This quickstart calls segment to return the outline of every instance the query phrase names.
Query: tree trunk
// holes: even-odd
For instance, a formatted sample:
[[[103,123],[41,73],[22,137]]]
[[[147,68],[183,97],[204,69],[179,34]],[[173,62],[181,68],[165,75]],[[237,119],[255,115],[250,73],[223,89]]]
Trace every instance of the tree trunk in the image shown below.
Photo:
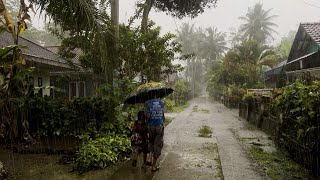
[[[146,0],[144,5],[143,6],[143,15],[141,25],[141,32],[144,36],[146,34],[148,30],[148,26],[149,14],[153,5],[154,1],[155,0]],[[148,63],[149,58],[148,54],[147,52],[145,57],[144,62],[142,65],[142,66],[147,63]],[[148,50],[147,49],[149,45],[149,42],[145,41],[144,44],[146,53]],[[141,77],[143,80],[144,76],[144,75],[141,71]],[[147,79],[147,83],[149,80],[150,79]]]
[[[112,31],[113,35],[112,44],[112,54],[110,58],[106,58],[109,60],[109,63],[105,64],[106,68],[106,77],[107,83],[109,86],[108,97],[109,95],[108,114],[108,120],[115,121],[116,119],[116,115],[115,110],[116,104],[114,94],[114,76],[115,64],[117,64],[119,60],[118,51],[119,30],[119,0],[111,0],[111,9],[112,27]]]
[[[154,1],[155,0],[146,0],[144,6],[143,11],[143,15],[141,25],[141,30],[143,34],[145,34],[147,30],[148,26],[149,14],[153,5]]]

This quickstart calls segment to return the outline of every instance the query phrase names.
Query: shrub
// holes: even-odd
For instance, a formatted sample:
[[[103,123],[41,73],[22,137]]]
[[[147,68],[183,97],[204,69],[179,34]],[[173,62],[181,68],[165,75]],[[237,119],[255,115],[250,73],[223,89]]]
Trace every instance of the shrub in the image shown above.
[[[129,138],[118,136],[109,136],[107,137],[98,138],[94,140],[90,140],[84,143],[77,154],[77,158],[75,164],[75,169],[80,172],[84,172],[93,169],[105,168],[115,163],[120,159],[131,152],[131,146]]]
[[[183,105],[187,102],[189,94],[188,96],[188,82],[182,80],[178,80],[178,82],[177,80],[173,86],[174,90],[173,96],[172,94],[172,99],[174,99],[176,105]]]
[[[113,120],[108,119],[106,109],[108,102],[106,99],[100,98],[95,98],[87,97],[77,98],[71,101],[60,99],[52,99],[49,97],[41,97],[35,96],[28,101],[29,121],[29,132],[35,135],[45,136],[62,135],[80,135],[84,133],[90,132],[99,131],[103,125],[104,122],[113,121]]]
[[[315,82],[311,85],[307,86],[302,84],[303,83],[296,82],[284,88],[283,93],[276,98],[274,105],[277,110],[283,114],[283,118],[282,122],[278,125],[280,130],[277,135],[277,141],[280,145],[288,150],[293,156],[298,158],[297,160],[307,165],[311,164],[314,173],[320,174],[319,168],[319,164],[320,160],[318,155],[320,146],[319,129],[320,125],[319,121],[320,113],[320,82]]]
[[[163,101],[164,99],[165,106],[165,110],[166,112],[170,112],[174,111],[175,103],[174,101],[168,98],[164,98]]]
[[[212,137],[212,130],[209,126],[205,125],[203,126],[198,130],[199,136],[200,137]]]

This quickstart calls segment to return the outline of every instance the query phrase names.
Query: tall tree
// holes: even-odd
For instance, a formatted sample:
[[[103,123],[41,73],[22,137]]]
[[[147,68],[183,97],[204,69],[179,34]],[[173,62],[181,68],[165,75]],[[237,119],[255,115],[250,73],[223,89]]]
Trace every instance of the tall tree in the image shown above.
[[[215,6],[217,1],[218,0],[190,0],[186,1],[176,0],[145,0],[143,5],[141,6],[143,9],[143,14],[141,27],[142,29],[146,28],[148,19],[149,19],[149,14],[150,12],[153,7],[160,11],[165,12],[175,17],[181,18],[189,16],[189,17],[193,18],[204,12],[205,8]]]
[[[273,38],[272,35],[274,33],[278,33],[273,29],[278,25],[273,22],[272,21],[277,17],[279,16],[275,15],[271,14],[272,9],[266,10],[263,9],[263,5],[262,3],[258,3],[248,9],[247,15],[239,17],[239,19],[244,21],[244,25],[243,23],[240,28],[240,32],[242,32],[244,37],[250,40],[255,40],[260,43],[266,43],[267,39],[269,38]]]
[[[227,50],[225,38],[226,36],[226,34],[222,32],[219,32],[217,28],[215,27],[211,27],[206,29],[205,39],[203,43],[202,42],[203,56],[206,60],[211,61],[218,60],[224,52],[226,50]]]
[[[165,12],[175,17],[182,18],[187,16],[191,17],[195,17],[202,13],[206,7],[210,7],[215,5],[217,1],[218,0],[187,0],[189,1],[174,0],[170,1],[166,0],[145,0],[144,3],[140,4],[140,9],[138,12],[142,12],[141,31],[144,35],[146,33],[149,19],[149,14],[152,8],[154,8],[160,11]],[[148,41],[144,43],[145,49],[146,49],[150,46]],[[149,54],[146,54],[145,61],[146,64],[150,59],[148,55]]]
[[[195,34],[194,24],[184,23],[183,23],[181,27],[178,29],[177,30],[177,39],[182,45],[182,52],[185,54],[190,54],[194,53],[193,44],[194,46],[194,32]]]

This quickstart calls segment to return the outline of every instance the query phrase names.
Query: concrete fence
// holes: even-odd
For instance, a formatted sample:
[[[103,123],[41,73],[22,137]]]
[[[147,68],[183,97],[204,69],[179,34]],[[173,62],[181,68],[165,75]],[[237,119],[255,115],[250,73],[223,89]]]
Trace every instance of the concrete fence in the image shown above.
[[[282,118],[279,112],[273,112],[271,108],[271,99],[263,98],[262,101],[255,100],[244,102],[244,101],[239,104],[239,116],[262,130],[268,134],[273,136],[278,145],[286,150],[290,154],[292,158],[309,169],[317,179],[320,177],[320,159],[319,154],[320,144],[319,140],[318,135],[313,136],[309,137],[306,141],[315,144],[312,146],[308,145],[308,143],[302,143],[297,141],[297,139],[293,138],[295,134],[290,134],[290,131],[297,132],[299,128],[306,129],[302,127],[301,123],[298,123],[297,120],[293,119],[288,120],[287,116]],[[283,121],[293,123],[293,129],[289,131]],[[320,133],[320,127],[317,127],[316,132]]]
[[[261,101],[254,101],[244,102],[244,101],[239,103],[239,117],[240,117],[246,120],[250,123],[261,129],[267,133],[271,135],[275,135],[279,122],[279,118],[274,115],[274,114],[270,112],[270,100],[267,98],[265,98]]]

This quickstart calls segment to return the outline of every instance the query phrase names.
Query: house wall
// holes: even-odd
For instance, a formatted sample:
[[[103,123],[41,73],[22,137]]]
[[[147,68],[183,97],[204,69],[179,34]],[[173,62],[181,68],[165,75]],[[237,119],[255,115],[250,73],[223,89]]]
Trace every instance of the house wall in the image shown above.
[[[50,89],[46,89],[45,87],[50,86],[50,80],[49,73],[47,72],[37,72],[32,75],[34,87],[39,87],[39,83],[38,78],[42,78],[43,96],[46,95],[50,96]],[[4,83],[4,76],[0,74],[0,85]],[[38,93],[39,90],[34,90],[34,93]]]
[[[43,96],[48,95],[46,96],[50,96],[50,89],[45,87],[49,87],[50,85],[50,77],[48,72],[46,71],[42,71],[40,72],[35,73],[31,76],[33,77],[33,81],[34,87],[42,87],[42,92]],[[40,90],[35,90],[35,93],[38,93],[39,91]],[[42,80],[42,86],[41,84],[40,80],[41,82]]]
[[[318,45],[314,42],[312,41],[310,42],[309,43],[307,51],[308,53],[312,53],[318,51],[319,49]]]

